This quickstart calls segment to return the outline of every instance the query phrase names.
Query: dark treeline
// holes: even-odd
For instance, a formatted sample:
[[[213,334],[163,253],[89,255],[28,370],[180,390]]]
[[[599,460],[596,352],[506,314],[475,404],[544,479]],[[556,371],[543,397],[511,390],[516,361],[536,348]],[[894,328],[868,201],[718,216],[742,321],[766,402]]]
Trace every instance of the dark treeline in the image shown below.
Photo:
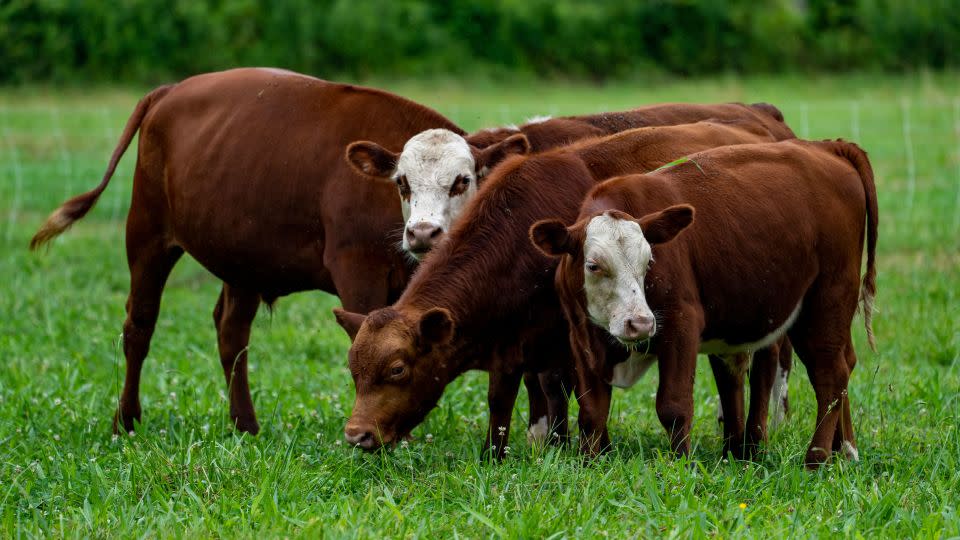
[[[0,5],[0,84],[42,81],[153,82],[239,65],[272,65],[327,77],[411,76],[491,74],[596,79],[629,77],[647,73],[702,75],[720,72],[761,73],[855,70],[871,72],[960,67],[960,6],[956,0],[612,0],[591,2],[584,0],[369,0],[1,0]]]

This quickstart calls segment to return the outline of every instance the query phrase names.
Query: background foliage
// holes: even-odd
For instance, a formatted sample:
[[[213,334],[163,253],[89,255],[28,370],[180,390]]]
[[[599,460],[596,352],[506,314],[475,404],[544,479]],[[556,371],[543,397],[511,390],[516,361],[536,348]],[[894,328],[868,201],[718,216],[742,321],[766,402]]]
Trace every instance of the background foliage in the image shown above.
[[[896,0],[610,0],[591,2],[575,0],[496,0],[491,2],[410,0],[287,0],[281,3],[267,0],[121,0],[110,2],[87,0],[6,0],[0,4],[0,84],[44,81],[161,82],[195,73],[242,65],[276,65],[325,77],[464,75],[566,77],[592,79],[621,78],[654,73],[701,75],[719,72],[760,73],[862,70],[891,71],[960,67],[960,12],[954,0],[907,2]]]

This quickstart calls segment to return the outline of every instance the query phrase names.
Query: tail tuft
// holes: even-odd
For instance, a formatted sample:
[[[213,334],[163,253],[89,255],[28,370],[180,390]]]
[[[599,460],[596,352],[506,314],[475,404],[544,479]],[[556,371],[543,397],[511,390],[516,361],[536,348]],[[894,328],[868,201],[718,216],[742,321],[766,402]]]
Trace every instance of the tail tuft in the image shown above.
[[[96,189],[70,199],[52,213],[42,225],[30,241],[30,250],[36,250],[65,231],[75,222],[83,217],[93,206],[100,194]]]
[[[157,88],[142,98],[129,118],[122,134],[119,142],[112,155],[106,171],[99,185],[92,190],[69,199],[50,215],[30,241],[30,249],[35,250],[65,231],[75,222],[85,216],[94,205],[107,186],[115,170],[117,165],[139,128],[150,107],[172,89],[175,85],[166,85]]]

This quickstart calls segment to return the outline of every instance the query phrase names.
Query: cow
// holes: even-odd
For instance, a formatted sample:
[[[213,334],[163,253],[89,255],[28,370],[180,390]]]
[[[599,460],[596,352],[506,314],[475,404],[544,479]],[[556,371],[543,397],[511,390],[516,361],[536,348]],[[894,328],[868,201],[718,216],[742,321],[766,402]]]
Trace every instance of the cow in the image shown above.
[[[527,232],[534,221],[557,214],[573,220],[587,191],[600,180],[628,172],[652,170],[683,154],[723,145],[777,140],[762,124],[747,120],[635,129],[537,154],[510,157],[491,172],[480,192],[471,200],[445,240],[426,257],[396,304],[366,314],[344,313],[338,319],[354,338],[348,361],[356,389],[356,402],[344,432],[348,443],[371,451],[404,438],[420,423],[439,400],[446,385],[469,368],[490,372],[488,399],[490,418],[483,448],[485,455],[501,458],[505,455],[511,416],[521,372],[555,368],[564,357],[558,356],[552,365],[537,365],[520,353],[526,343],[569,344],[567,326],[552,285],[556,261],[538,252],[528,241]],[[542,354],[537,360],[549,362]]]
[[[224,283],[213,314],[222,366],[229,390],[231,420],[239,431],[256,434],[259,430],[247,378],[247,348],[252,323],[261,302],[272,304],[278,297],[300,291],[319,289],[339,296],[345,309],[364,312],[387,305],[398,297],[414,269],[406,257],[393,248],[387,237],[402,226],[400,205],[392,186],[362,180],[343,158],[346,146],[357,139],[375,138],[396,149],[418,133],[435,127],[462,134],[457,126],[433,110],[384,91],[326,81],[284,70],[249,68],[200,75],[153,90],[139,102],[128,121],[99,186],[69,200],[52,213],[30,242],[34,250],[64,231],[91,209],[107,186],[119,160],[139,128],[140,136],[131,205],[126,224],[126,246],[131,282],[122,337],[127,372],[114,423],[115,431],[130,431],[140,419],[139,386],[141,371],[155,325],[166,279],[177,261],[186,251]]]
[[[689,454],[695,365],[698,351],[726,357],[763,348],[787,334],[808,373],[818,401],[815,432],[805,456],[805,465],[814,469],[830,457],[831,450],[858,460],[847,386],[857,359],[851,336],[852,319],[861,302],[869,344],[873,349],[872,304],[876,291],[877,198],[872,169],[865,151],[845,141],[795,141],[731,146],[695,153],[679,164],[647,174],[613,178],[595,187],[584,201],[577,220],[541,220],[530,229],[531,241],[547,254],[563,256],[554,281],[566,310],[594,324],[570,325],[574,351],[592,349],[612,336],[637,364],[656,360],[660,373],[656,402],[657,415],[669,434],[672,451]],[[601,354],[576,354],[582,448],[593,454],[609,445],[606,423],[610,404],[610,388]],[[726,374],[717,384],[733,384],[747,366],[731,362],[712,368]],[[866,238],[866,269],[862,279],[860,273]]]
[[[438,242],[477,191],[482,180],[496,165],[510,155],[541,152],[586,138],[606,135],[641,126],[674,125],[708,119],[731,120],[750,119],[768,130],[778,139],[795,137],[777,107],[763,103],[748,105],[733,103],[711,105],[674,103],[648,106],[628,111],[556,118],[537,117],[520,126],[486,129],[467,136],[442,128],[427,130],[410,139],[399,154],[372,142],[359,141],[347,146],[346,158],[360,174],[397,184],[406,223],[400,237],[399,248],[409,255],[412,261],[418,261]],[[528,436],[532,441],[551,436],[550,442],[564,442],[566,438],[566,398],[572,386],[572,374],[560,372],[541,373],[537,381],[530,372],[523,377],[529,392],[546,392],[547,415],[542,414],[542,406],[532,405],[531,419],[541,419],[531,426]],[[557,355],[562,353],[544,343],[528,346],[531,354]],[[786,393],[776,401],[786,406]],[[338,308],[334,313],[339,320],[345,316]],[[722,421],[722,409],[718,409],[718,420]],[[785,375],[789,373],[789,365],[781,373]],[[784,356],[789,362],[788,350]]]
[[[749,120],[768,130],[778,140],[793,138],[794,134],[786,124],[780,111],[774,106],[764,103],[748,105],[739,103],[709,104],[668,103],[648,106],[627,111],[555,118],[545,117],[532,119],[522,126],[487,129],[468,135],[441,128],[424,131],[407,141],[400,153],[395,153],[375,142],[357,141],[347,147],[347,159],[361,174],[397,185],[406,222],[401,239],[401,249],[419,261],[443,237],[477,191],[484,178],[497,164],[510,155],[541,152],[590,137],[604,136],[639,127],[678,125],[710,119],[725,121]]]

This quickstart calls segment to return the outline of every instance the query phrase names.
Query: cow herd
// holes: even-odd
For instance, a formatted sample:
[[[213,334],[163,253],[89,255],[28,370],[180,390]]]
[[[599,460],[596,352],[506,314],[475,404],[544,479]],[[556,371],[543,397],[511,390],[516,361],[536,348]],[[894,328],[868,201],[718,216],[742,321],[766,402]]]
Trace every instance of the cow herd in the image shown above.
[[[224,282],[213,315],[233,423],[240,432],[259,432],[247,374],[247,347],[258,306],[294,292],[318,289],[340,296],[343,307],[334,316],[353,341],[348,358],[357,398],[344,431],[348,443],[371,451],[406,438],[437,404],[446,386],[468,369],[489,371],[489,420],[483,453],[501,459],[506,451],[511,417],[522,380],[530,400],[529,438],[561,444],[569,440],[568,399],[578,399],[579,450],[592,456],[611,447],[607,428],[612,386],[630,387],[655,363],[660,373],[655,408],[676,453],[689,453],[696,355],[708,354],[720,397],[725,453],[749,459],[766,438],[768,417],[777,422],[787,407],[786,383],[794,350],[807,369],[818,408],[805,463],[814,468],[836,453],[858,459],[846,386],[856,361],[850,328],[861,302],[870,345],[878,214],[873,174],[865,152],[851,142],[797,140],[776,107],[765,104],[666,104],[595,115],[534,119],[525,124],[467,133],[433,110],[384,91],[329,82],[282,70],[254,68],[199,75],[152,91],[134,108],[100,185],[63,203],[45,222],[30,243],[34,249],[62,232],[92,209],[138,129],[140,137],[125,238],[131,282],[123,333],[126,374],[113,428],[129,432],[140,419],[139,384],[168,274],[185,251]],[[747,414],[743,390],[747,373],[751,390]],[[866,242],[866,274],[859,275]]]

